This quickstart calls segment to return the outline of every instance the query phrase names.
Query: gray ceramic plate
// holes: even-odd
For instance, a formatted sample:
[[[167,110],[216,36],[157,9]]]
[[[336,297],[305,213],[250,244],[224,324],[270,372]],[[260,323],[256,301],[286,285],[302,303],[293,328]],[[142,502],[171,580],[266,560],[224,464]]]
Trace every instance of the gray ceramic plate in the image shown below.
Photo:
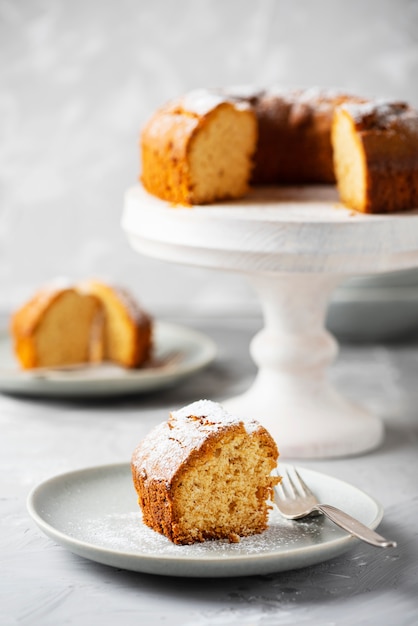
[[[28,510],[33,519],[43,532],[73,553],[100,563],[132,571],[164,575],[190,577],[222,577],[256,575],[294,569],[322,562],[343,553],[356,544],[356,540],[322,517],[296,522],[284,520],[275,510],[272,514],[269,527],[264,533],[243,539],[236,544],[225,541],[213,541],[187,546],[176,546],[167,539],[146,527],[141,520],[128,463],[83,469],[59,476],[46,481],[33,490],[28,499]],[[377,502],[356,487],[332,477],[298,467],[300,473],[321,500],[344,509],[371,528],[375,528],[382,518],[383,510]]]
[[[94,396],[98,397],[120,395],[131,393],[142,393],[169,386],[205,367],[213,360],[216,354],[216,347],[213,341],[204,334],[185,327],[157,321],[154,328],[155,362],[152,366],[129,370],[113,365],[107,364],[66,371],[62,370],[20,370],[12,352],[10,337],[7,332],[0,333],[0,391],[23,395],[84,397]]]

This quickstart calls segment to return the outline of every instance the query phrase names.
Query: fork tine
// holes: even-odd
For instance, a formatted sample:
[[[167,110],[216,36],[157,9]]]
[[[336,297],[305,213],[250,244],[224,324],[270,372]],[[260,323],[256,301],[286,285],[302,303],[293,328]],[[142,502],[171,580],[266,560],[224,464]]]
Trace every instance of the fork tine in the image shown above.
[[[282,480],[280,482],[276,487],[280,492],[284,499],[295,498],[296,493],[292,484],[289,480],[289,476],[287,471],[284,467],[281,472],[281,476]]]
[[[294,473],[298,481],[300,492],[304,495],[311,496],[315,495],[313,493],[307,485],[303,480],[300,475],[296,468],[292,468],[294,469]]]
[[[293,497],[297,497],[299,495],[303,495],[303,490],[300,489],[300,485],[296,483],[289,472],[289,471],[286,472],[287,476],[287,479],[293,494]],[[296,473],[296,476],[299,480],[299,478],[296,471],[292,466],[292,470],[295,475]]]
[[[314,496],[313,492],[309,488],[303,480],[296,468],[292,466],[288,466],[287,468],[281,468],[281,473],[282,481],[277,485],[276,489],[279,489],[284,498],[292,498],[294,499],[298,497],[309,496]]]

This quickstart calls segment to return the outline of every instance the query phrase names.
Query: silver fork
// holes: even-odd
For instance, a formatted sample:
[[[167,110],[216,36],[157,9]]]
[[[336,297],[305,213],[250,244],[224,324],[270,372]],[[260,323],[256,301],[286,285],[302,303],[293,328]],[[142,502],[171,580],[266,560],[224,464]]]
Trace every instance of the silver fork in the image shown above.
[[[340,527],[352,535],[374,546],[381,547],[396,547],[396,542],[388,540],[372,530],[351,516],[335,507],[327,504],[321,504],[303,480],[295,468],[291,468],[291,474],[287,469],[283,469],[280,473],[282,477],[282,481],[275,488],[275,503],[279,511],[285,518],[295,520],[303,518],[313,514],[323,514]]]

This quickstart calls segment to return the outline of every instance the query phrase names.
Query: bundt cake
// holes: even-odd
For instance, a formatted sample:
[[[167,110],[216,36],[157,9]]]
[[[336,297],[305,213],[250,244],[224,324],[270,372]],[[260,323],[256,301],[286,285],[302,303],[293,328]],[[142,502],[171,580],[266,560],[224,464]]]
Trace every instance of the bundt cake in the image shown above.
[[[381,212],[389,213],[418,207],[418,113],[405,103],[391,102],[382,103],[344,104],[335,111],[332,133],[334,152],[334,162],[339,193],[343,203],[359,211],[368,213]]]
[[[268,521],[269,501],[273,496],[273,487],[281,479],[271,474],[277,464],[278,452],[276,444],[266,429],[256,421],[242,421],[226,412],[220,404],[206,400],[200,400],[170,414],[169,419],[152,430],[138,446],[133,453],[131,466],[134,485],[145,524],[177,544],[190,544],[211,539],[228,539],[232,542],[239,542],[239,537],[259,533],[266,529]]]
[[[74,285],[58,281],[39,289],[32,298],[12,315],[10,329],[16,356],[22,368],[29,369],[40,367],[55,367],[89,363],[97,363],[108,360],[129,368],[140,366],[149,358],[152,347],[152,319],[140,309],[131,296],[122,290],[97,281],[90,281]]]
[[[360,97],[335,91],[312,89],[275,89],[255,91],[250,89],[196,90],[174,100],[154,113],[141,134],[142,183],[148,192],[169,202],[186,205],[211,203],[219,200],[244,197],[250,184],[337,184],[340,190],[347,189],[357,177],[356,161],[350,158],[334,157],[334,142],[339,155],[347,132],[341,119],[342,111],[368,111],[367,119],[381,118],[381,105]],[[402,193],[402,202],[396,199],[399,184],[402,188],[406,179],[414,190],[418,183],[418,146],[417,135],[418,113],[410,107],[391,103],[387,105],[392,110],[390,126],[383,134],[381,122],[373,126],[373,137],[363,121],[351,125],[354,140],[364,144],[365,168],[372,168],[368,178],[374,182],[365,186],[367,202],[352,201],[352,195],[342,192],[341,200],[349,207],[359,211],[375,213],[415,208],[418,204],[416,193]],[[385,182],[389,170],[395,173]]]

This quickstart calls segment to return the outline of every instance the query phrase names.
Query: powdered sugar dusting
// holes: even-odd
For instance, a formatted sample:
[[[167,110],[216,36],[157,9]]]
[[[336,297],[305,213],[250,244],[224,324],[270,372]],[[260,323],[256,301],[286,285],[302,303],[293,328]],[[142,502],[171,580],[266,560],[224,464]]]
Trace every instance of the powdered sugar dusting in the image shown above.
[[[243,420],[229,413],[218,403],[208,400],[199,400],[178,410],[172,411],[169,420],[155,427],[139,445],[133,453],[132,462],[138,472],[158,480],[170,481],[180,465],[186,461],[193,450],[199,450],[207,440],[208,436],[214,435],[234,426],[244,425],[248,434],[255,433],[261,426],[256,420]]]
[[[260,88],[249,85],[239,85],[226,88],[194,90],[186,94],[178,101],[185,110],[200,115],[204,115],[223,102],[233,101],[238,108],[250,108],[254,102],[278,98],[291,105],[308,107],[314,109],[326,108],[327,110],[346,100],[356,102],[364,102],[364,98],[348,94],[338,89],[315,87],[304,88],[300,87],[291,88],[278,85],[274,85],[267,88]]]
[[[141,307],[132,294],[126,289],[120,286],[110,282],[104,283],[94,280],[85,280],[80,282],[75,286],[78,290],[84,293],[95,293],[95,283],[99,286],[102,285],[106,288],[111,289],[134,323],[142,324],[148,321],[149,317]]]
[[[119,299],[133,321],[139,324],[143,324],[149,320],[149,316],[145,312],[139,305],[135,299],[130,292],[123,288],[118,286],[113,285],[112,287],[116,294]]]
[[[208,400],[200,400],[171,413],[173,419],[180,421],[185,421],[191,416],[207,418],[209,423],[212,425],[217,424],[225,426],[243,423],[248,433],[254,432],[260,428],[260,424],[255,420],[243,420],[228,412],[221,404]]]
[[[96,518],[84,519],[82,525],[70,524],[67,531],[73,537],[100,548],[114,551],[155,558],[174,557],[181,559],[211,559],[215,558],[226,559],[239,556],[250,556],[289,551],[304,545],[311,545],[320,541],[324,525],[328,523],[322,518],[314,518],[306,522],[291,522],[281,517],[277,510],[272,509],[268,528],[262,533],[241,538],[239,543],[231,543],[227,540],[212,540],[201,543],[180,546],[173,543],[164,536],[152,530],[143,524],[140,512],[123,513],[119,514],[115,513]],[[333,531],[331,525],[328,530]],[[342,532],[335,528],[336,532]]]
[[[363,103],[347,103],[342,106],[350,115],[357,125],[383,130],[392,128],[397,129],[404,127],[410,131],[414,131],[418,133],[418,112],[405,102],[383,100],[370,101]]]
[[[205,417],[209,418],[212,423],[234,424],[239,423],[239,419],[230,414],[218,403],[208,400],[203,399],[195,402],[171,413],[173,419],[180,421],[189,418],[190,416]]]
[[[238,110],[249,110],[249,105],[244,102],[236,102],[225,94],[208,89],[198,89],[189,92],[182,97],[179,101],[182,108],[186,111],[201,116],[205,115],[218,106],[226,102],[233,103]]]

